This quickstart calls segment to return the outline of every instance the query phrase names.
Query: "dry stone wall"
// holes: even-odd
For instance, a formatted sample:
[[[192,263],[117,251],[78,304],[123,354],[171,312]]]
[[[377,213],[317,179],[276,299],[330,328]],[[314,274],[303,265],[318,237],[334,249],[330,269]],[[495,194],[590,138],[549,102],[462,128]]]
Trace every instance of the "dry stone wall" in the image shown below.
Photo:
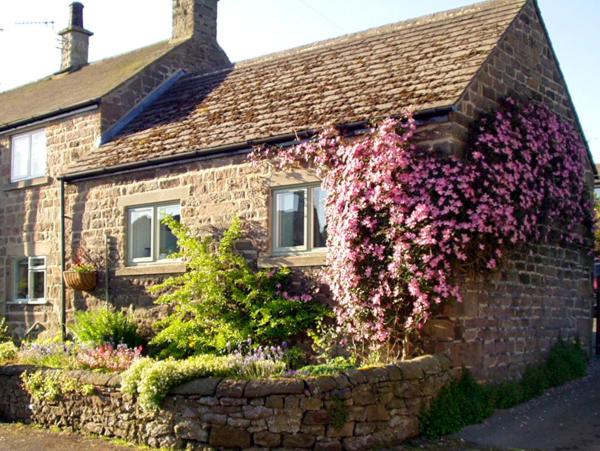
[[[88,372],[70,372],[82,384],[94,384],[96,394],[88,396],[71,395],[54,402],[33,401],[22,388],[19,378],[25,367],[0,367],[0,419],[7,421],[32,421],[47,427],[53,426],[126,440],[155,447],[238,449],[270,449],[367,450],[398,443],[419,433],[418,415],[453,377],[449,359],[442,356],[425,356],[385,367],[347,371],[339,375],[300,379],[254,380],[250,381],[214,378],[198,379],[176,388],[164,401],[161,410],[153,413],[143,413],[132,398],[119,392],[119,377]]]

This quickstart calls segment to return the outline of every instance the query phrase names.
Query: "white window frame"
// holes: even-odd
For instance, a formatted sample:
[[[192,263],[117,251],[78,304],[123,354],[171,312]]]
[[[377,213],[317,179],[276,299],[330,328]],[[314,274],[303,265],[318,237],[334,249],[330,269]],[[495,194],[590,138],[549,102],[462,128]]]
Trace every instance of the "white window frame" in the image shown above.
[[[271,225],[272,251],[273,255],[292,254],[325,251],[326,247],[313,247],[314,238],[313,234],[314,226],[314,217],[313,210],[314,204],[313,193],[313,189],[322,187],[320,183],[311,183],[309,184],[298,185],[272,189],[271,195],[272,207],[271,211],[272,217]],[[304,216],[304,246],[276,247],[279,240],[279,225],[277,211],[277,195],[293,192],[304,191],[305,195]]]
[[[13,284],[12,295],[12,300],[8,303],[21,304],[45,304],[47,296],[47,256],[32,256],[30,257],[19,257],[14,259],[13,266],[13,276],[12,280]],[[28,294],[26,298],[17,298],[18,274],[18,262],[27,259],[28,267],[27,276],[28,290]],[[33,277],[30,276],[34,273],[44,273],[44,298],[34,298],[30,297],[33,292]],[[43,265],[32,266],[32,261],[43,259]]]
[[[12,136],[11,141],[11,182],[15,182],[32,179],[45,176],[48,174],[47,153],[47,146],[45,129],[37,129],[27,132]],[[15,154],[15,141],[24,138],[28,138],[27,169],[27,174],[23,176],[17,177],[15,175],[15,163],[16,159]],[[32,173],[32,162],[34,159],[32,153],[32,140],[34,136],[39,134],[43,135],[44,141],[44,170],[39,173]]]
[[[126,233],[127,245],[128,265],[133,266],[147,264],[154,264],[174,261],[168,258],[159,258],[160,242],[159,244],[160,235],[159,230],[161,223],[158,219],[158,209],[162,207],[170,207],[175,206],[179,207],[179,214],[181,218],[181,202],[162,202],[160,203],[139,205],[127,207],[127,235]],[[131,225],[131,217],[133,212],[138,211],[145,211],[151,211],[151,237],[150,241],[151,247],[149,257],[145,257],[133,258],[133,245]]]

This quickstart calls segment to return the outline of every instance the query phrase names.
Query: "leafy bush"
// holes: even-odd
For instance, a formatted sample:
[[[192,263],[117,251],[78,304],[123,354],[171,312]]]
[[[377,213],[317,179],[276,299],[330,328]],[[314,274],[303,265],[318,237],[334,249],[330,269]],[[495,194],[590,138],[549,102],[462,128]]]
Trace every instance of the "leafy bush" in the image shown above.
[[[421,433],[427,437],[436,438],[459,430],[469,424],[480,422],[492,414],[494,409],[508,408],[538,396],[550,387],[562,384],[568,381],[585,375],[588,362],[588,358],[578,341],[571,343],[565,343],[561,339],[551,350],[545,363],[527,368],[519,382],[512,381],[485,387],[477,383],[468,372],[464,371],[462,377],[441,390],[430,406],[420,417]]]
[[[356,367],[356,362],[352,359],[348,359],[344,357],[336,357],[322,364],[310,365],[302,367],[298,371],[299,374],[315,376],[328,375],[336,374],[342,371],[354,368]]]
[[[512,381],[504,382],[505,383],[491,385],[487,387],[488,395],[491,404],[497,409],[506,409],[522,403],[525,399],[523,387],[520,383]]]
[[[243,378],[254,377],[266,378],[283,374],[285,367],[283,362],[266,358],[262,360],[256,357],[249,358],[241,355],[218,356],[212,355],[198,355],[184,360],[176,360],[172,359],[156,361],[149,358],[143,358],[138,360],[126,371],[122,375],[122,391],[131,395],[137,395],[140,406],[146,410],[156,409],[171,389],[193,379],[210,376]]]
[[[34,399],[39,400],[55,401],[68,393],[79,393],[83,394],[89,391],[89,387],[85,386],[80,387],[77,380],[59,371],[45,371],[39,370],[32,373],[26,371],[21,376],[25,389]]]
[[[307,294],[291,297],[285,289],[291,278],[290,269],[254,271],[246,259],[235,251],[234,245],[243,235],[240,221],[235,219],[218,244],[211,236],[201,239],[193,236],[188,229],[171,218],[165,218],[165,222],[177,238],[181,251],[174,256],[182,258],[187,262],[188,270],[185,274],[170,278],[150,290],[161,295],[156,302],[173,306],[173,313],[158,324],[159,332],[151,343],[159,349],[159,356],[182,358],[195,354],[218,352],[225,353],[228,343],[237,344],[251,338],[258,344],[268,345],[291,339],[314,328],[316,321],[327,314],[328,309]]]
[[[4,317],[0,317],[0,343],[3,342],[9,341],[11,338],[9,331],[9,328],[5,318]]]
[[[130,318],[131,312],[127,314],[121,311],[117,311],[110,307],[100,307],[92,310],[75,312],[75,323],[71,326],[71,330],[77,341],[84,344],[92,346],[99,346],[109,343],[114,345],[125,344],[129,347],[133,348],[142,344],[142,340],[137,331],[137,327],[134,321]]]
[[[33,365],[51,368],[56,368],[73,369],[77,367],[75,356],[77,352],[77,346],[71,342],[60,343],[46,340],[29,343],[23,343],[18,355],[18,361],[22,364]]]
[[[439,395],[433,401],[430,407],[420,418],[421,430],[426,437],[434,438],[454,432],[469,424],[479,422],[491,415],[493,409],[484,390],[473,378],[469,372],[465,370],[460,378],[442,389]]]
[[[77,355],[77,361],[83,368],[90,369],[98,369],[114,371],[123,371],[129,368],[133,362],[141,357],[142,347],[130,348],[124,344],[120,344],[115,347],[111,344],[106,344],[99,347],[81,350]]]
[[[567,343],[561,340],[551,349],[548,359],[547,364],[548,381],[550,386],[557,386],[576,378],[582,377],[586,374],[588,362],[588,356],[581,347],[581,343],[577,340],[572,343]]]
[[[0,365],[3,365],[15,359],[17,355],[18,350],[12,341],[7,341],[0,344]]]

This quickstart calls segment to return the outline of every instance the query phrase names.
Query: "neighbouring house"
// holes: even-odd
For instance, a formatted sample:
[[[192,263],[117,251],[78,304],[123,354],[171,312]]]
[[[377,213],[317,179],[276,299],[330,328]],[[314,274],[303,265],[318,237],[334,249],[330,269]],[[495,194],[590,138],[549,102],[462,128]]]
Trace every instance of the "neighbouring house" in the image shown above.
[[[396,115],[406,106],[414,107],[419,126],[418,145],[450,153],[466,152],[467,130],[476,117],[495,108],[503,96],[514,95],[546,104],[551,110],[578,126],[577,117],[535,0],[494,0],[357,33],[231,65],[216,42],[217,0],[174,1],[173,40],[87,65],[87,32],[83,27],[80,4],[73,4],[72,26],[62,33],[65,40],[61,73],[0,95],[0,145],[3,189],[0,195],[0,268],[0,295],[9,321],[21,336],[34,327],[56,329],[74,309],[98,303],[108,296],[113,305],[151,307],[152,298],[145,289],[168,275],[185,271],[184,264],[164,258],[177,246],[169,230],[159,220],[169,213],[194,229],[225,228],[236,214],[250,223],[252,234],[244,249],[261,266],[287,265],[311,273],[325,264],[323,197],[319,179],[309,171],[280,173],[252,168],[245,157],[255,144],[289,144],[333,122],[361,134],[370,120]],[[464,303],[450,306],[428,326],[428,351],[449,351],[454,364],[472,367],[481,378],[497,378],[518,374],[527,364],[537,361],[558,337],[577,337],[590,344],[592,293],[591,279],[592,261],[586,250],[547,244],[532,244],[511,253],[500,270],[488,276],[467,278],[463,285]],[[102,261],[96,290],[88,294],[62,289],[61,258],[68,265],[80,245]],[[583,176],[592,190],[593,164]]]

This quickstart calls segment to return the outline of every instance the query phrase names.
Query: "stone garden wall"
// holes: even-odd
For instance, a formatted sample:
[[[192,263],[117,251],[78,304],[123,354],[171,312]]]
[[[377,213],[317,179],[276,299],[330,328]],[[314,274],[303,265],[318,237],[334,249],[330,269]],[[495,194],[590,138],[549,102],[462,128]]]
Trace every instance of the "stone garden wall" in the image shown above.
[[[335,377],[296,378],[256,381],[209,378],[199,379],[178,387],[168,396],[159,412],[144,414],[132,398],[119,392],[120,377],[89,372],[75,371],[68,373],[82,384],[93,384],[96,390],[94,395],[69,395],[56,402],[40,402],[31,399],[21,386],[20,375],[28,368],[20,366],[0,367],[0,420],[34,422],[47,427],[54,426],[121,439],[154,447],[229,448],[287,449],[304,448],[323,450],[359,450],[394,444],[417,435],[419,429],[418,414],[452,377],[449,359],[442,356],[424,356],[419,358],[384,367],[347,371]]]

